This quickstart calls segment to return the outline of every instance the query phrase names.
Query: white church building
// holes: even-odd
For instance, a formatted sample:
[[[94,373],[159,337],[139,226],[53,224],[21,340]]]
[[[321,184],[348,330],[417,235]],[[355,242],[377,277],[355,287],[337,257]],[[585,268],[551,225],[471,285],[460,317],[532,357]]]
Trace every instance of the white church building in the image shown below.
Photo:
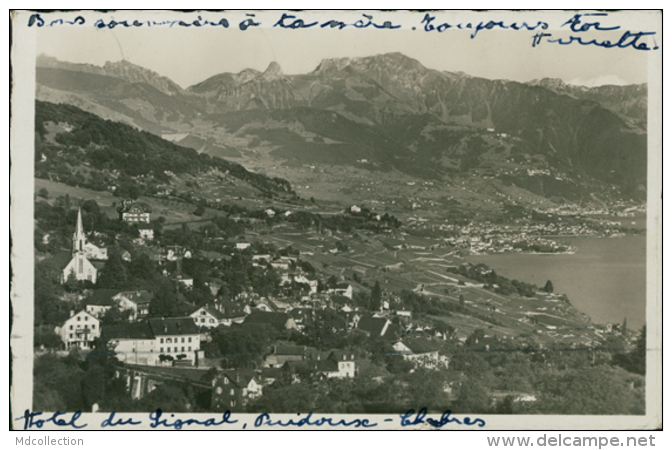
[[[61,283],[65,283],[73,275],[77,281],[90,281],[95,284],[97,280],[97,274],[98,270],[95,266],[89,259],[92,256],[101,259],[107,259],[107,253],[106,249],[101,249],[90,243],[87,244],[83,226],[81,208],[78,212],[76,228],[73,238],[72,260],[62,269]]]

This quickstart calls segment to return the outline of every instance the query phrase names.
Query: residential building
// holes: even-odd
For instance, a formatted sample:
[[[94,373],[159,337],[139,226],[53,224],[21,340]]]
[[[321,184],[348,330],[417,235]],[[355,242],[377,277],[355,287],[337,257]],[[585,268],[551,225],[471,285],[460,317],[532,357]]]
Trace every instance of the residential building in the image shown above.
[[[380,337],[386,340],[393,341],[397,340],[401,332],[401,328],[386,318],[373,316],[363,316],[356,321],[356,328],[372,337]]]
[[[224,318],[221,312],[211,306],[207,305],[197,309],[197,310],[190,314],[190,317],[192,317],[196,326],[200,327],[215,328],[221,324]]]
[[[93,290],[92,294],[84,300],[84,309],[90,314],[98,319],[102,318],[105,313],[114,306],[116,302],[114,298],[120,291],[117,289],[97,289]]]
[[[302,275],[294,276],[294,280],[296,283],[308,285],[310,290],[309,294],[313,294],[317,293],[318,284],[318,280],[311,280]]]
[[[351,285],[347,283],[339,283],[332,289],[328,289],[327,292],[328,293],[336,295],[340,295],[346,297],[351,300],[353,295],[353,290]]]
[[[102,338],[107,344],[108,349],[115,352],[118,360],[125,363],[143,365],[155,365],[159,364],[159,356],[156,345],[156,339],[148,322],[136,322],[134,323],[125,323],[103,326]]]
[[[290,329],[298,330],[298,329],[294,320],[289,314],[285,313],[268,312],[258,311],[253,311],[245,318],[244,323],[255,323],[268,325],[280,331]]]
[[[230,301],[222,301],[217,304],[217,308],[221,315],[220,323],[224,325],[229,326],[234,323],[239,324],[244,322],[246,316],[251,313],[251,309],[248,305],[244,305]]]
[[[200,349],[200,333],[191,317],[186,317],[182,318],[171,318],[149,319],[148,322],[155,339],[155,345],[158,350],[159,355],[165,355],[170,356],[179,360],[183,359],[193,364],[197,358],[197,353]]]
[[[71,311],[71,316],[66,320],[62,327],[57,327],[54,332],[59,335],[64,343],[66,349],[76,348],[87,349],[92,348],[93,341],[100,336],[100,321],[95,317],[84,310],[75,313]]]
[[[109,349],[115,351],[118,360],[131,364],[148,365],[172,364],[179,365],[195,365],[202,356],[199,331],[190,316],[181,318],[164,318],[150,319],[146,322],[126,323],[104,326],[102,340],[107,343]]]
[[[108,253],[107,248],[102,248],[95,245],[87,241],[84,245],[83,250],[86,257],[90,260],[99,260],[103,261],[108,259]]]
[[[300,361],[304,360],[306,352],[306,346],[284,345],[275,345],[271,354],[267,355],[264,362],[264,367],[273,368],[278,368],[283,366],[288,361]]]
[[[151,207],[148,205],[142,202],[122,201],[121,205],[117,208],[119,215],[119,220],[130,223],[150,223],[151,217]]]
[[[440,344],[431,340],[423,338],[411,338],[397,341],[393,346],[396,352],[406,360],[413,362],[418,367],[431,368],[448,367],[449,360],[446,356],[439,355]]]
[[[351,378],[355,377],[357,373],[354,355],[335,350],[327,352],[321,352],[314,349],[306,348],[303,359],[301,360],[288,360],[282,365],[282,369],[288,372],[296,381],[300,381],[300,372],[311,372],[327,378]]]
[[[262,385],[258,375],[252,369],[238,369],[234,370],[225,370],[217,374],[212,381],[212,408],[216,411],[224,411],[228,410],[232,411],[239,410],[243,407],[250,401],[262,395]]]
[[[150,303],[153,297],[152,293],[146,290],[137,290],[135,291],[123,291],[114,296],[113,299],[121,311],[129,310],[132,311],[129,317],[129,320],[134,321],[148,316]]]
[[[154,230],[153,226],[148,223],[143,223],[138,225],[138,229],[140,237],[145,240],[149,240],[150,241],[154,239]]]

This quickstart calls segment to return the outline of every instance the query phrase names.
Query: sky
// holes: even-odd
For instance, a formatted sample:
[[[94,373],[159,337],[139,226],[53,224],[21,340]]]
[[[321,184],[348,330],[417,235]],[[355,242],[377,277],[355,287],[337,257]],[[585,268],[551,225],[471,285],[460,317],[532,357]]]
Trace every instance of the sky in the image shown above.
[[[72,27],[41,28],[37,32],[36,54],[45,54],[66,61],[99,65],[124,59],[168,77],[184,88],[202,81],[213,75],[224,72],[238,72],[248,67],[263,71],[272,60],[278,62],[286,75],[311,72],[324,58],[357,57],[393,52],[400,52],[419,61],[430,69],[465,72],[470,75],[492,79],[505,79],[523,82],[544,77],[559,78],[567,83],[591,86],[605,84],[631,84],[647,82],[647,52],[631,49],[606,49],[594,46],[543,44],[532,48],[532,31],[482,30],[472,39],[469,30],[452,29],[442,33],[423,31],[420,25],[422,13],[415,13],[414,22],[419,25],[417,30],[354,29],[308,29],[252,28],[242,32],[235,24],[226,29],[219,27],[191,28],[130,28],[98,29],[94,27]],[[600,38],[617,41],[622,32],[599,32]],[[448,16],[439,16],[434,23],[439,24],[449,20]],[[568,16],[566,12],[556,23],[561,23]],[[222,13],[209,16],[215,19],[223,17]],[[450,16],[453,24],[461,19]],[[281,15],[276,11],[273,22]]]

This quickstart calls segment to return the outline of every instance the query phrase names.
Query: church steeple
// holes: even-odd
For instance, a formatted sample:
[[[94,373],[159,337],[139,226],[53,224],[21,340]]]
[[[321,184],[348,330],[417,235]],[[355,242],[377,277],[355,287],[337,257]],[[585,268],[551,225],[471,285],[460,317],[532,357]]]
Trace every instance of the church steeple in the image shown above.
[[[73,236],[73,253],[82,253],[84,250],[85,241],[85,237],[82,218],[81,207],[78,211],[77,223],[75,232]]]

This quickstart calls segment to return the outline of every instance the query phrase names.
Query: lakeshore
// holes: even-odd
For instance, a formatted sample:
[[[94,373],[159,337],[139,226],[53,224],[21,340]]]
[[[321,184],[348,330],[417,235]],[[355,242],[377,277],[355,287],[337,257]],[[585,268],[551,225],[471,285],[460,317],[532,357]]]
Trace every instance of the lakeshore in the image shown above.
[[[568,239],[569,243],[578,250],[573,254],[567,253],[550,254],[554,257],[548,259],[549,254],[531,253],[507,253],[466,256],[466,260],[486,264],[502,275],[541,286],[549,279],[554,283],[556,293],[565,293],[571,302],[577,309],[591,317],[595,323],[620,323],[626,317],[630,327],[639,328],[645,324],[646,290],[646,235],[615,238],[578,238]]]

